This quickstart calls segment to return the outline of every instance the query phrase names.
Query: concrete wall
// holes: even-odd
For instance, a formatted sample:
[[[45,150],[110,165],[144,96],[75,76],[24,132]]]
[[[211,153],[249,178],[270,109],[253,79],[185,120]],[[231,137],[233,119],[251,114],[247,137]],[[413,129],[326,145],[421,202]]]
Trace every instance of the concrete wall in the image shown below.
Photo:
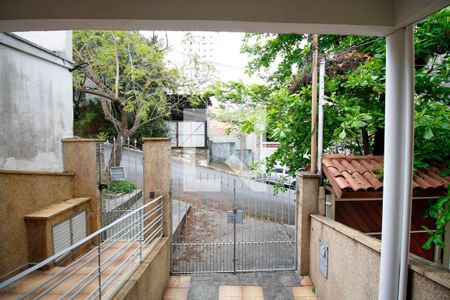
[[[378,299],[381,242],[374,238],[369,237],[360,232],[335,221],[319,215],[311,215],[310,255],[310,275],[315,286],[319,299],[359,299]],[[411,299],[447,299],[450,294],[450,271],[435,266],[430,263],[413,255],[410,259],[410,265],[408,293]],[[324,241],[328,247],[328,279],[324,277],[319,268],[319,240]]]
[[[15,32],[14,34],[23,38],[42,47],[47,49],[58,53],[63,56],[67,59],[72,60],[72,31],[30,31],[28,32]]]
[[[73,182],[73,175],[69,174],[36,172],[0,171],[0,244],[0,278],[7,273],[22,267],[28,263],[27,233],[24,218],[24,216],[58,202],[72,198]]]
[[[112,298],[115,299],[140,299],[159,300],[163,298],[164,293],[170,274],[170,262],[169,258],[170,244],[168,238],[162,238],[151,252],[147,256],[144,261],[133,273],[128,280],[126,280],[122,286]]]
[[[0,169],[38,171],[51,171],[58,172],[63,170],[63,164],[61,138],[73,136],[72,74],[68,70],[68,63],[61,58],[12,35],[0,33],[0,119],[2,123],[0,133]],[[60,37],[65,41],[65,36]]]
[[[209,161],[214,162],[219,162],[223,163],[224,162],[231,156],[235,154],[235,143],[233,142],[211,142],[210,140],[209,147]]]
[[[241,152],[239,149],[236,149],[236,143],[232,142],[214,142],[210,141],[209,144],[208,158],[209,162],[226,163],[229,167],[234,168],[240,168]],[[248,167],[254,159],[252,149],[244,149],[243,154],[243,164]]]
[[[433,299],[437,300],[450,298],[450,275],[448,270],[438,268],[435,266],[431,266],[430,263],[416,256],[410,264],[409,277],[410,277],[408,291],[408,298],[412,300]],[[431,276],[435,279],[433,280],[426,276]],[[442,282],[436,282],[436,280],[441,280]]]

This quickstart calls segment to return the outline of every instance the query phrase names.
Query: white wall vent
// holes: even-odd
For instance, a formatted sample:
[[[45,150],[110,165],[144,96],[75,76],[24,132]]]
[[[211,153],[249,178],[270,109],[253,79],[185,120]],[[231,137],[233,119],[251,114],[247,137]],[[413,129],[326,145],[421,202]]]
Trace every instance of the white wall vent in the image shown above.
[[[52,233],[53,245],[54,253],[57,253],[63,250],[71,245],[70,230],[70,219],[61,222],[57,224],[52,227]]]
[[[52,229],[53,249],[55,254],[67,248],[81,240],[87,236],[86,216],[86,212],[84,211],[77,214],[53,226]]]

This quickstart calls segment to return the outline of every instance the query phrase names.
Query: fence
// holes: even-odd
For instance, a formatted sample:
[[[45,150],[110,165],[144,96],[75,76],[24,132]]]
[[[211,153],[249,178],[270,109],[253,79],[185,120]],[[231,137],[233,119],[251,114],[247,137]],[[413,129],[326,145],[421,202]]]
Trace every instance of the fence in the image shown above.
[[[107,141],[103,144],[99,145],[100,149],[99,154],[101,156],[104,150],[104,157],[98,160],[103,164],[99,169],[99,177],[102,183],[100,204],[101,202],[101,218],[102,226],[106,226],[121,216],[143,205],[142,188],[143,190],[143,153],[137,146],[137,140],[132,144],[129,138],[125,141],[121,137],[118,141],[114,138],[112,142]],[[114,190],[115,185],[118,189]]]
[[[111,298],[115,292],[143,260],[146,255],[153,249],[163,235],[163,212],[162,205],[163,197],[160,196],[122,216],[105,227],[90,235],[84,239],[0,284],[0,298],[13,295],[20,299],[42,299],[50,296],[55,296],[59,299],[73,299],[79,297],[87,299],[96,298]],[[28,288],[17,296],[17,286]],[[38,284],[34,286],[38,277],[40,279]]]
[[[181,229],[179,238],[173,241],[172,258],[172,273],[178,274],[191,273],[268,271],[281,270],[295,270],[296,235],[295,190],[274,185],[204,168],[197,168],[187,165],[181,166],[174,163],[172,181],[173,198],[180,201],[174,202],[173,209],[174,215],[180,215],[188,204],[190,208],[189,213]],[[279,192],[275,194],[276,188],[280,188]]]

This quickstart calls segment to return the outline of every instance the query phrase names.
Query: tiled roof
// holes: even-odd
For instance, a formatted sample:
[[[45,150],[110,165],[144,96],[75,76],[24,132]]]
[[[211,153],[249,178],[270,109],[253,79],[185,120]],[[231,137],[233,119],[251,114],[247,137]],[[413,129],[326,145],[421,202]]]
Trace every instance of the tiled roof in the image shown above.
[[[329,181],[337,197],[342,198],[365,198],[382,197],[383,181],[376,176],[383,167],[383,156],[360,156],[337,154],[323,155],[322,162],[322,168],[323,172]],[[449,183],[450,185],[450,176],[443,177],[438,174],[443,169],[445,165],[440,165],[434,164],[426,169],[415,171],[413,178],[413,187],[415,195],[419,196],[434,195],[439,195],[446,191]]]

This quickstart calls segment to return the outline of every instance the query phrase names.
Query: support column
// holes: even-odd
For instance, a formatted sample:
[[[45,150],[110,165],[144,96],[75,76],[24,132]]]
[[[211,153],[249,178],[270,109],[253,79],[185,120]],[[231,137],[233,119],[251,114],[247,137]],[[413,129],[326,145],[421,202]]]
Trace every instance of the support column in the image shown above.
[[[64,171],[74,173],[73,197],[90,197],[90,206],[89,215],[90,227],[89,229],[91,233],[101,228],[100,217],[100,205],[99,176],[99,160],[101,156],[103,159],[103,153],[98,153],[98,149],[97,144],[104,141],[96,139],[72,138],[62,139],[63,148],[64,166]]]
[[[154,194],[156,196],[163,195],[163,235],[166,237],[170,237],[172,232],[171,225],[171,174],[171,138],[144,138],[143,153],[144,151],[144,201],[147,202],[152,198]]]
[[[412,193],[412,176],[414,112],[414,53],[413,32],[412,25],[397,31],[387,36],[386,67],[386,92],[385,115],[385,142],[383,196],[382,238],[379,295],[379,299],[406,299],[408,268],[410,226]]]
[[[310,239],[311,221],[310,214],[317,214],[319,210],[319,183],[320,175],[308,172],[299,172],[297,175],[296,213],[297,223],[297,269],[301,276],[308,275],[310,274]]]

